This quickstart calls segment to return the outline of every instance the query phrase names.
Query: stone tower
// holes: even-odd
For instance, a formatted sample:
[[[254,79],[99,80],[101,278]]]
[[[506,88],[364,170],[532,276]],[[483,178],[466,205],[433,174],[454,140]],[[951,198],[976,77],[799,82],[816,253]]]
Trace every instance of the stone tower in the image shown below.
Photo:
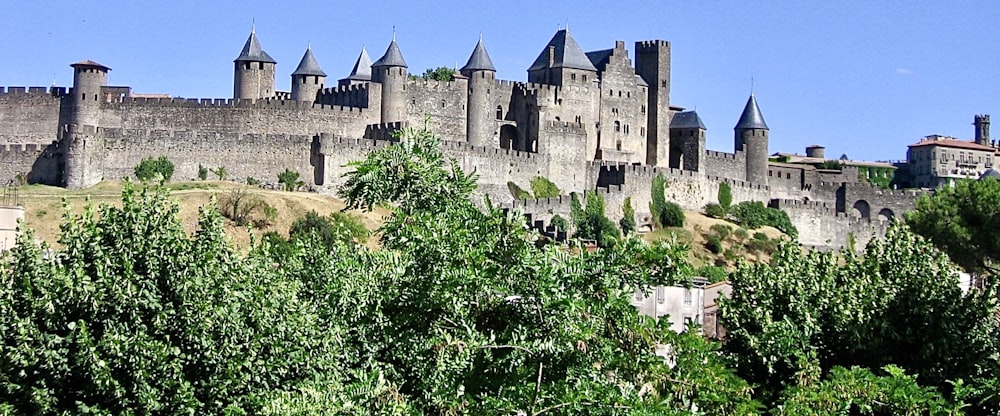
[[[292,99],[299,102],[309,103],[314,102],[317,96],[317,92],[323,89],[325,83],[326,75],[321,69],[310,47],[307,48],[297,68],[291,75],[292,80],[291,91]]]
[[[73,92],[71,102],[72,109],[68,124],[98,126],[100,122],[101,89],[107,85],[107,75],[110,68],[90,60],[86,60],[70,65],[74,70]]]
[[[276,61],[262,49],[253,29],[238,58],[234,59],[234,99],[267,99],[275,96],[275,87]]]
[[[649,86],[646,106],[647,116],[647,123],[646,164],[654,166],[668,166],[670,116],[670,72],[671,64],[670,43],[662,40],[638,41],[635,45],[636,55],[636,71]]]
[[[672,118],[669,131],[670,143],[670,167],[680,169],[704,173],[705,167],[700,161],[706,151],[706,128],[699,116],[695,111],[675,113]]]
[[[528,69],[528,82],[562,86],[567,85],[574,85],[588,86],[597,80],[597,69],[569,33],[568,29],[563,29],[556,32],[556,33],[533,63]]]
[[[754,95],[751,95],[734,130],[735,134],[735,152],[745,152],[746,174],[746,180],[750,182],[763,185],[767,184],[768,156],[768,139],[769,129],[761,113]]]
[[[372,62],[364,46],[349,76],[338,81],[338,86],[347,86],[365,83],[372,81]]]
[[[87,60],[70,65],[74,70],[74,81],[71,98],[71,112],[61,138],[61,145],[65,155],[62,180],[66,188],[75,189],[91,186],[103,179],[104,142],[102,138],[98,137],[96,129],[100,124],[101,89],[107,85],[107,74],[110,68],[93,61]]]
[[[468,78],[467,115],[467,140],[469,144],[476,146],[488,146],[497,147],[493,143],[493,138],[496,127],[495,115],[492,109],[492,91],[495,87],[495,76],[496,70],[489,55],[486,51],[481,36],[466,64],[460,69],[460,73]]]
[[[372,74],[372,82],[381,83],[381,123],[388,123],[405,121],[405,87],[407,80],[407,66],[398,46],[394,34],[393,38],[384,55],[371,66]]]
[[[991,145],[990,140],[989,128],[990,124],[990,115],[974,115],[975,137],[975,142],[980,145],[989,146]]]

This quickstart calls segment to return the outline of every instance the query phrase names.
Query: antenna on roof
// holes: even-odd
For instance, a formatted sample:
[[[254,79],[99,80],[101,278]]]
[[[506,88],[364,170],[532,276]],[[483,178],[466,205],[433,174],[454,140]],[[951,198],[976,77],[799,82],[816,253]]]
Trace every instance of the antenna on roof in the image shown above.
[[[750,95],[753,96],[754,94],[754,77],[751,77],[751,84]]]
[[[392,27],[392,41],[396,41],[396,28],[394,24]]]
[[[254,34],[255,32],[255,18],[252,18],[252,27],[251,34]]]

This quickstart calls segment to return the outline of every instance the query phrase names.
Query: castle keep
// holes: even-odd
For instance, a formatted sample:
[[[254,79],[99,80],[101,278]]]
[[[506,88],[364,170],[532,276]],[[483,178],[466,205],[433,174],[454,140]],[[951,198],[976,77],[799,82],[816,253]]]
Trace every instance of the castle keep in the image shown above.
[[[482,38],[476,43],[468,60],[451,82],[412,78],[396,36],[374,63],[363,48],[351,71],[333,85],[310,47],[291,74],[291,91],[276,91],[278,63],[264,50],[254,30],[234,61],[233,98],[190,99],[166,98],[135,93],[129,87],[108,85],[109,67],[89,60],[75,63],[73,88],[0,87],[0,179],[22,178],[30,182],[85,188],[102,180],[129,177],[143,158],[167,155],[176,165],[175,178],[196,178],[198,166],[225,166],[231,177],[273,181],[285,168],[297,171],[316,191],[332,191],[340,182],[346,163],[390,142],[392,132],[409,124],[421,124],[428,115],[431,129],[444,138],[443,149],[466,170],[479,173],[481,190],[495,201],[518,205],[538,221],[568,211],[568,198],[533,201],[513,201],[508,182],[525,187],[536,175],[550,179],[566,193],[593,190],[606,193],[609,217],[620,216],[620,203],[630,195],[641,219],[649,200],[650,181],[658,174],[668,179],[667,195],[689,210],[714,202],[719,182],[731,182],[735,201],[758,200],[787,210],[806,244],[841,246],[852,231],[861,243],[884,227],[884,221],[912,207],[913,193],[881,190],[858,180],[857,170],[825,170],[811,166],[768,161],[769,130],[755,96],[750,96],[734,127],[734,147],[731,152],[706,150],[706,128],[698,114],[670,103],[671,43],[660,40],[635,42],[633,56],[621,40],[608,49],[584,52],[567,30],[558,30],[527,69],[527,82],[499,80]]]

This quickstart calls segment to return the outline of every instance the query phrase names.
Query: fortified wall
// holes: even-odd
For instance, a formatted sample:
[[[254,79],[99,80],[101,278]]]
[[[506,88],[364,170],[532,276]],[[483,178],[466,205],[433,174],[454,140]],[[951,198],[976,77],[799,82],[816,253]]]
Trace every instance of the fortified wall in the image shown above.
[[[252,32],[234,65],[234,98],[157,98],[133,93],[130,87],[107,85],[108,67],[92,61],[74,63],[74,87],[0,87],[0,182],[16,179],[83,189],[102,180],[128,178],[143,158],[166,156],[174,162],[176,180],[196,179],[199,165],[212,169],[224,166],[232,180],[256,179],[270,183],[285,169],[295,170],[311,189],[331,193],[342,183],[347,163],[393,141],[396,130],[428,120],[430,129],[443,138],[442,150],[464,170],[478,174],[480,191],[496,202],[517,206],[543,223],[556,214],[569,216],[569,197],[535,201],[514,201],[507,185],[510,181],[527,190],[533,177],[546,177],[565,192],[598,191],[605,197],[608,217],[618,220],[624,200],[630,197],[640,222],[648,222],[651,181],[661,174],[666,181],[666,197],[688,210],[699,210],[717,198],[719,183],[730,183],[734,202],[759,201],[787,210],[805,245],[843,246],[849,233],[860,242],[885,230],[879,218],[890,219],[913,207],[914,192],[885,191],[859,182],[856,170],[828,171],[809,166],[768,162],[768,128],[752,95],[734,129],[734,152],[705,150],[705,127],[696,113],[670,103],[670,43],[662,40],[636,42],[635,65],[621,40],[610,49],[584,53],[566,30],[559,30],[528,70],[528,82],[495,79],[495,70],[481,39],[460,74],[451,81],[413,79],[395,39],[380,59],[372,63],[364,50],[349,76],[330,88],[310,48],[292,74],[292,92],[275,92],[276,65]]]

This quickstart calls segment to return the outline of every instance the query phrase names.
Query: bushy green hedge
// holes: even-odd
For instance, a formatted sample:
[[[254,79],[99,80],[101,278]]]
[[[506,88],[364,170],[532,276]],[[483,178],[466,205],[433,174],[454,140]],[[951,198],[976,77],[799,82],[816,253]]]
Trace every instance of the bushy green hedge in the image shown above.
[[[169,181],[174,172],[174,164],[165,156],[161,156],[157,158],[149,157],[142,160],[134,169],[135,176],[141,181],[148,181],[159,176],[165,181]]]
[[[747,228],[754,229],[766,225],[771,226],[781,231],[793,239],[797,239],[797,230],[791,222],[787,214],[783,211],[779,209],[767,207],[758,201],[744,201],[732,207],[730,214],[736,222]]]

